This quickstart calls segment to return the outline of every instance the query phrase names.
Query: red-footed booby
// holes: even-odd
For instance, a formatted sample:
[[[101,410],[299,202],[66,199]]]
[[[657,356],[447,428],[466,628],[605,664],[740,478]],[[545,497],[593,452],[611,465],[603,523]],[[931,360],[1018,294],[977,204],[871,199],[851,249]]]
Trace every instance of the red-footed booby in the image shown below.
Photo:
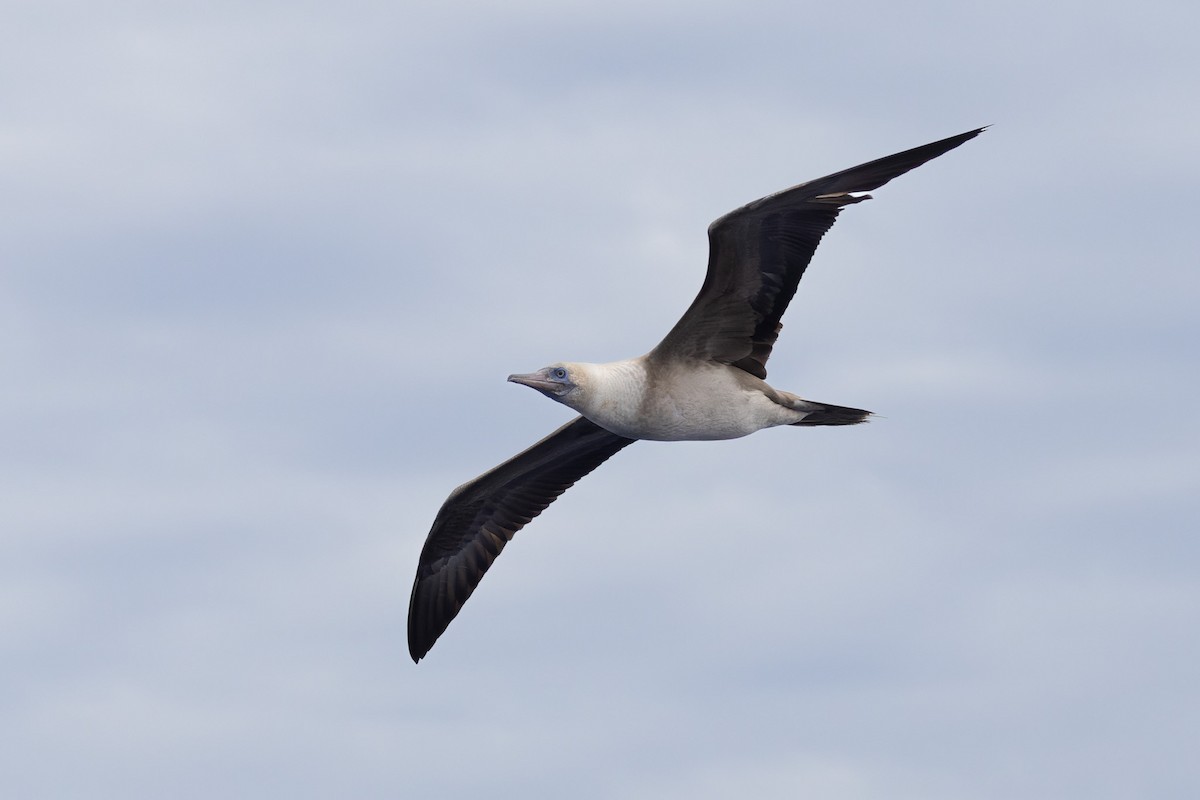
[[[649,354],[606,364],[558,362],[533,373],[509,375],[508,380],[531,387],[581,414],[528,449],[453,491],[440,509],[421,551],[409,607],[408,644],[414,663],[423,658],[463,606],[508,540],[579,479],[637,439],[669,441],[732,439],[774,426],[852,425],[865,421],[872,412],[810,401],[767,385],[765,366],[781,328],[780,321],[817,246],[843,207],[871,198],[868,192],[981,134],[983,127],[819,178],[757,200],[718,219],[708,228],[710,251],[706,277],[697,297],[664,339]]]

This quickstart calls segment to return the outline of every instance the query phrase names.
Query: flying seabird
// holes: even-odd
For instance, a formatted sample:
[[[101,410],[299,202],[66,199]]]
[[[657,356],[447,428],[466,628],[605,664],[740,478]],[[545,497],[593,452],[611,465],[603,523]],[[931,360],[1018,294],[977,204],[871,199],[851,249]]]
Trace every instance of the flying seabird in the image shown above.
[[[602,364],[559,362],[537,371],[507,377],[577,411],[580,415],[531,447],[453,491],[438,512],[421,552],[409,605],[408,646],[414,663],[423,658],[460,610],[507,542],[572,484],[637,439],[669,441],[733,439],[773,426],[851,425],[865,421],[871,411],[809,401],[766,384],[766,364],[781,328],[781,319],[816,248],[844,206],[870,199],[868,192],[979,135],[984,127],[815,179],[758,200],[717,219],[708,229],[710,251],[706,277],[697,297],[664,339],[649,353],[632,359]]]

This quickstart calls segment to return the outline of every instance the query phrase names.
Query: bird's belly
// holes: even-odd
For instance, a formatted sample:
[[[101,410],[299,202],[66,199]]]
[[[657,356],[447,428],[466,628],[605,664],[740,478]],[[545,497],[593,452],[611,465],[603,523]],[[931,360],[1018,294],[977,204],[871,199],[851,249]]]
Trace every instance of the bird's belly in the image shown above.
[[[592,421],[619,435],[637,439],[668,441],[695,440],[718,440],[740,438],[763,428],[795,422],[803,415],[774,403],[760,391],[748,389],[732,381],[717,383],[706,381],[695,385],[682,384],[649,398],[635,409],[627,407],[598,413]]]

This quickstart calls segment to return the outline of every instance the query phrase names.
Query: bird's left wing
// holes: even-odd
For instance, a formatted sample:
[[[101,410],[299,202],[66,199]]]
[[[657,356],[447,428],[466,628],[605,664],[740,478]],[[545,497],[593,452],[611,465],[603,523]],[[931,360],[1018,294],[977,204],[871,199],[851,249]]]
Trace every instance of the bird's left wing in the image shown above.
[[[454,618],[508,541],[570,486],[634,440],[612,433],[580,416],[516,456],[453,491],[439,511],[422,549],[411,596],[408,621],[409,651],[415,663],[425,655]]]
[[[691,359],[710,360],[735,366],[760,378],[766,378],[766,364],[781,327],[780,322],[822,237],[832,227],[842,207],[870,198],[852,193],[872,190],[979,135],[981,128],[846,169],[760,199],[717,219],[709,228],[710,255],[706,277],[699,294],[672,330],[650,354],[652,359],[669,360]]]

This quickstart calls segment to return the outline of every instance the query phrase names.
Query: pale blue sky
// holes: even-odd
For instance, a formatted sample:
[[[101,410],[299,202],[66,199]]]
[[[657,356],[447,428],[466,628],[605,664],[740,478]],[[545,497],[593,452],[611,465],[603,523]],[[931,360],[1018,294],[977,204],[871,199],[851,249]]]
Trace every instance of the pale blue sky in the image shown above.
[[[1200,179],[1200,61],[1195,3],[654,3],[63,3],[0,2],[0,740],[0,795],[35,798],[724,798],[737,796],[871,800],[1190,798],[1200,795],[1200,426],[1189,406],[1200,391],[1196,195]],[[985,124],[993,129],[844,212],[805,276],[770,365],[773,384],[822,401],[873,409],[883,418],[859,428],[767,431],[732,443],[636,444],[583,481],[517,537],[427,660],[414,667],[405,650],[405,611],[419,547],[447,492],[564,423],[570,412],[503,378],[559,359],[610,360],[647,351],[677,319],[703,280],[708,222],[742,203],[812,177]]]

